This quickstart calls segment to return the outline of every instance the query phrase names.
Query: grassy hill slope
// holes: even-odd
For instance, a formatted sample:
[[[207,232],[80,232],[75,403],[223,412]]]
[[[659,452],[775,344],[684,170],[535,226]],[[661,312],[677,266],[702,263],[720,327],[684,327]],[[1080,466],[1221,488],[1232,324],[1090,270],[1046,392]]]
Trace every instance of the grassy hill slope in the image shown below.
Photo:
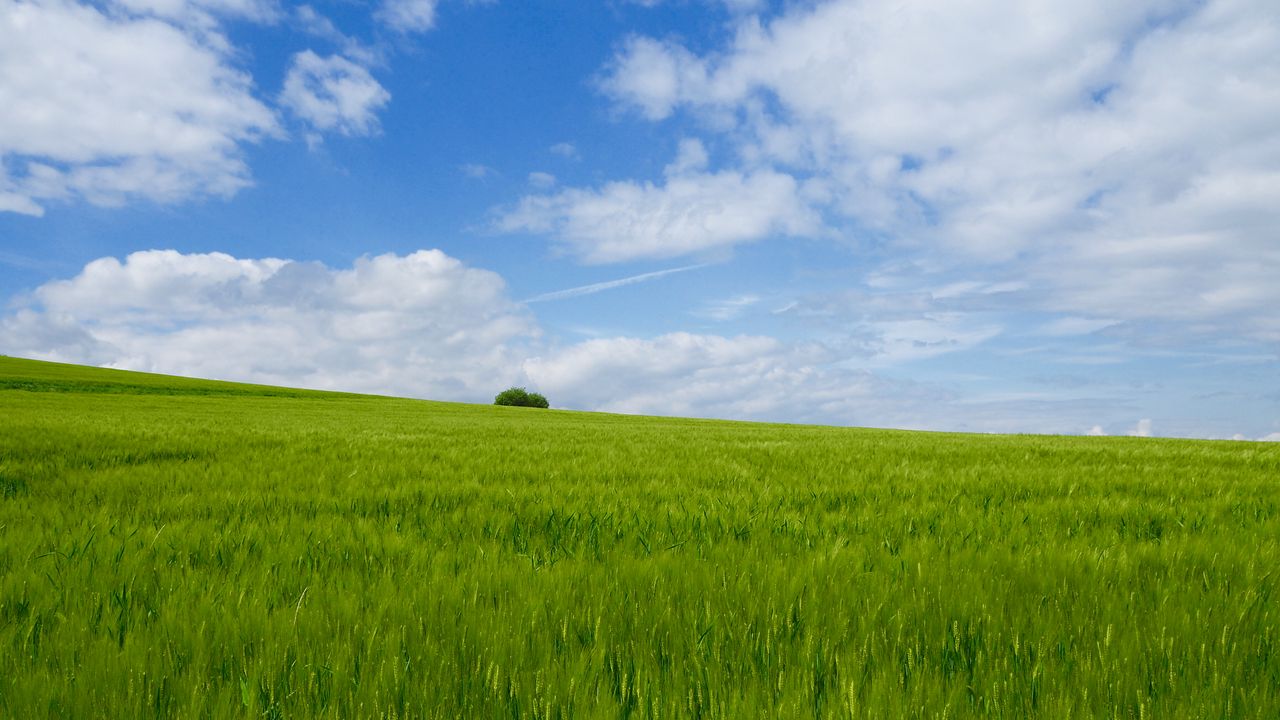
[[[918,433],[638,417],[453,404],[267,388],[0,358],[0,717],[718,717],[1280,717],[1280,631],[1275,603],[1280,555],[1280,449],[1276,444]]]

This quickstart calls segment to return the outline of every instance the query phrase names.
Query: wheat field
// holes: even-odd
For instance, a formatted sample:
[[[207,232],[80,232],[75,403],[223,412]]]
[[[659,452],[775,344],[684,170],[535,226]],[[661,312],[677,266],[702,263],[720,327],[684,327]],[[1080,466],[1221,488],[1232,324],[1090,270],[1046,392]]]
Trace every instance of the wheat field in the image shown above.
[[[429,402],[240,385],[0,358],[0,718],[1280,718],[1280,634],[1275,594],[1280,574],[1280,445],[1263,443],[942,434],[656,418]]]

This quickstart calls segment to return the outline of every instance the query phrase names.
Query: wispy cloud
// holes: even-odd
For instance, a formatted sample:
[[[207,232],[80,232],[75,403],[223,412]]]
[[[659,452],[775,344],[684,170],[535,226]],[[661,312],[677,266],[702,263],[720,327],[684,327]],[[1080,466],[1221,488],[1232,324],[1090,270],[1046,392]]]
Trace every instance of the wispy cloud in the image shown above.
[[[0,250],[0,264],[28,270],[66,270],[66,264],[48,259],[43,259],[4,250]]]
[[[535,171],[528,174],[528,183],[532,186],[539,189],[549,189],[555,186],[557,181],[556,177],[550,173]]]
[[[707,262],[658,271],[640,274],[620,279],[590,284],[542,294],[526,299],[524,303],[532,303],[566,299],[576,297],[593,294],[603,291],[643,282],[678,273],[699,269],[708,266]]]
[[[580,156],[576,146],[568,142],[562,142],[552,145],[549,149],[550,153],[569,159],[579,159]]]
[[[458,167],[463,175],[470,179],[481,180],[496,176],[498,173],[495,169],[486,165],[478,163],[464,163]]]
[[[703,308],[693,313],[694,315],[716,321],[723,322],[735,319],[750,307],[759,302],[761,298],[755,295],[745,294],[707,303]]]

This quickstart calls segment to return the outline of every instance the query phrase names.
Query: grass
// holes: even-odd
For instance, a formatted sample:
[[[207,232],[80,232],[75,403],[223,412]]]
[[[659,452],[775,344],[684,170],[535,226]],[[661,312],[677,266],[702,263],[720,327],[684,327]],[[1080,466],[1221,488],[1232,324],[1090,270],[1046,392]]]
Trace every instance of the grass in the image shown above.
[[[1275,604],[1280,562],[1280,445],[1148,439],[959,435],[650,418],[413,401],[208,382],[0,358],[0,717],[531,718],[1280,718],[1280,632]]]

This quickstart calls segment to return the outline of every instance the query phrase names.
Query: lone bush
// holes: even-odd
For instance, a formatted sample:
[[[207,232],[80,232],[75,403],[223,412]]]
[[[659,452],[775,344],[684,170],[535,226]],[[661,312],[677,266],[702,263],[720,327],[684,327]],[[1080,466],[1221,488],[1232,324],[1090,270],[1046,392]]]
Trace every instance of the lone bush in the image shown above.
[[[499,393],[495,398],[494,404],[498,405],[543,408],[549,408],[549,402],[544,396],[538,393],[531,393],[521,387],[513,387]]]

